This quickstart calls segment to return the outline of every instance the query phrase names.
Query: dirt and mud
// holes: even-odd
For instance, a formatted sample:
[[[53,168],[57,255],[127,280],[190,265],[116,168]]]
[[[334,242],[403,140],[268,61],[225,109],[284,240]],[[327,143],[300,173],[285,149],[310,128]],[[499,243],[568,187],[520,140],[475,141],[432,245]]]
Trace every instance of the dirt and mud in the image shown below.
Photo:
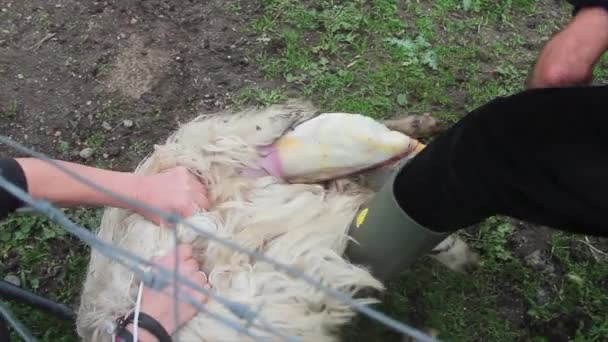
[[[259,9],[255,2],[207,1],[3,1],[0,5],[0,132],[45,153],[65,159],[84,162],[79,153],[87,147],[93,148],[93,156],[83,153],[87,162],[104,160],[113,167],[131,169],[153,144],[162,141],[177,125],[202,111],[215,111],[227,105],[239,90],[262,80],[248,52],[254,49],[255,37],[245,32],[245,26],[251,22]]]

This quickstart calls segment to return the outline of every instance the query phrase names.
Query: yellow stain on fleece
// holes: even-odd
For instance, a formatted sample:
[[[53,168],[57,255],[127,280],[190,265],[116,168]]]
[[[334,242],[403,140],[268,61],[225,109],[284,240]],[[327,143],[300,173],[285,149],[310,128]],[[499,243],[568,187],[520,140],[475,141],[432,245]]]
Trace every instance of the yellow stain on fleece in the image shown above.
[[[302,144],[299,140],[298,138],[286,137],[284,137],[277,141],[276,146],[279,149],[287,148],[287,149],[300,147]]]
[[[370,137],[365,138],[361,137],[356,137],[358,141],[362,141],[373,149],[382,151],[387,154],[395,155],[400,153],[407,149],[407,145],[384,144],[376,142]]]
[[[304,146],[303,142],[297,137],[284,137],[277,141],[276,146],[278,150],[286,151],[295,150]],[[317,147],[319,150],[320,158],[319,162],[321,163],[320,167],[323,168],[327,167],[330,164],[331,146],[323,143],[319,143]]]

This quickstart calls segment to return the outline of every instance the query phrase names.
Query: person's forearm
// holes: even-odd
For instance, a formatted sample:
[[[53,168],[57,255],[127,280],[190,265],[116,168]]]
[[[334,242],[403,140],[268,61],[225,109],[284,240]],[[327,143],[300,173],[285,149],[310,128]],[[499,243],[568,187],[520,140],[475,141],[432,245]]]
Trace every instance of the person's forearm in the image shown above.
[[[526,82],[526,88],[539,88],[577,86],[587,86],[593,81],[593,70],[594,66],[608,48],[608,8],[583,6],[577,12],[575,16],[565,28],[554,36],[543,48],[535,65]],[[608,4],[607,0],[603,3]]]
[[[28,158],[17,158],[17,162],[21,165],[27,181],[27,189],[31,196],[38,199],[44,199],[58,205],[67,207],[80,205],[93,206],[126,207],[123,202],[106,195],[83,184],[51,165],[41,160]],[[74,172],[112,191],[134,198],[139,184],[137,175],[130,173],[110,171],[62,161],[56,161]]]
[[[608,102],[608,86],[579,88],[545,89],[530,91],[493,101],[475,110],[431,143],[402,169],[395,182],[395,195],[401,207],[421,225],[437,231],[450,232],[478,223],[491,216],[505,215],[531,222],[577,233],[608,236],[606,221],[608,185],[605,178],[608,173],[608,137],[604,129],[608,124],[606,109]]]
[[[608,0],[566,0],[574,7],[573,10],[573,14],[575,15],[583,9],[586,8],[601,7],[608,8]]]
[[[568,25],[567,29],[575,33],[579,43],[580,49],[571,52],[586,60],[583,61],[593,65],[597,60],[608,48],[608,10],[602,7],[587,7],[581,9]]]
[[[199,179],[183,166],[175,167],[153,175],[141,175],[133,173],[110,171],[62,161],[55,161],[74,173],[106,189],[146,206],[156,208],[163,212],[176,214],[184,218],[189,217],[199,210],[209,209],[209,201],[206,196],[206,189]],[[0,171],[11,182],[17,185],[35,198],[48,200],[56,205],[65,207],[82,206],[103,206],[127,209],[158,225],[166,224],[161,217],[137,205],[132,206],[126,201],[109,196],[86,185],[68,175],[53,165],[41,160],[29,158],[20,158],[16,159],[0,158]],[[0,188],[0,220],[24,204],[9,193]]]

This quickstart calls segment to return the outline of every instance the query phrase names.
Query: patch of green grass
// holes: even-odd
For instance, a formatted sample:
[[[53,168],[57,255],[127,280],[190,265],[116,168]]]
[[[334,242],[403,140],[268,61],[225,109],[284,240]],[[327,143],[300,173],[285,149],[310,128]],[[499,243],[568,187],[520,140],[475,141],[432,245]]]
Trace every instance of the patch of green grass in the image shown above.
[[[144,141],[138,140],[139,141],[134,141],[129,147],[129,152],[137,156],[140,156],[145,154],[148,150],[148,143]]]
[[[250,105],[266,106],[277,103],[284,102],[287,98],[285,93],[281,88],[273,89],[266,89],[250,87],[243,89],[235,101],[237,105],[252,104]]]
[[[608,83],[608,54],[604,54],[600,60],[598,64],[598,66],[594,71],[594,76],[596,80],[597,81],[603,84],[604,84]]]
[[[69,143],[66,141],[61,140],[61,141],[58,142],[57,147],[57,151],[63,155],[67,155],[69,153],[70,147]]]
[[[121,103],[120,98],[118,98],[114,95],[100,94],[97,98],[105,98],[109,97],[111,99],[106,101],[101,110],[96,113],[95,117],[99,119],[106,120],[111,119],[116,117],[120,114],[119,109]]]
[[[113,169],[113,162],[107,159],[96,159],[94,163],[94,167],[102,169]]]
[[[303,95],[313,98],[325,110],[358,111],[374,117],[385,117],[401,111],[416,112],[441,110],[437,115],[450,122],[457,120],[456,110],[462,112],[461,106],[451,106],[450,92],[461,89],[474,91],[465,104],[476,106],[496,94],[506,94],[522,86],[522,71],[512,69],[517,59],[511,45],[520,44],[521,36],[515,36],[506,42],[494,43],[491,54],[508,61],[513,58],[513,63],[505,62],[492,78],[493,84],[488,87],[496,90],[491,94],[483,94],[474,77],[462,76],[463,80],[455,80],[454,75],[480,70],[478,41],[452,45],[443,31],[461,32],[480,28],[481,22],[499,26],[503,16],[524,13],[534,9],[534,1],[525,0],[500,2],[482,1],[471,1],[468,11],[463,11],[463,1],[439,1],[433,6],[389,0],[339,2],[323,0],[302,2],[289,0],[265,0],[265,15],[252,24],[252,29],[262,37],[269,48],[256,59],[268,78],[279,79],[299,87]],[[447,15],[453,11],[463,12],[468,16],[464,21],[448,20]]]
[[[69,235],[62,227],[55,224],[45,217],[28,213],[13,215],[0,223],[0,264],[3,270],[3,276],[10,274],[18,277],[23,288],[45,297],[75,308],[84,278],[88,260],[88,248],[83,243]],[[51,315],[32,308],[30,306],[9,301],[9,307],[17,318],[41,341],[77,341],[74,328],[70,323],[62,321]],[[96,227],[99,223],[101,210],[76,209],[65,212],[71,219],[85,227]],[[12,338],[18,342],[18,336],[13,334]]]
[[[97,132],[92,135],[86,140],[86,145],[96,150],[99,150],[103,145],[105,141],[105,137],[102,132]]]
[[[98,70],[97,75],[100,77],[104,77],[109,75],[111,71],[113,66],[107,63],[103,63],[105,64],[99,64],[97,67]],[[83,44],[87,41],[85,40],[86,41],[82,41],[82,45]]]
[[[530,12],[534,10],[537,3],[535,0],[509,0],[503,1],[481,0],[437,0],[435,6],[444,13],[455,11],[462,11],[474,13],[479,15],[483,15],[495,20],[499,19],[502,20],[510,19],[514,10],[521,12]]]
[[[11,102],[6,108],[1,111],[0,112],[0,118],[7,119],[12,119],[16,118],[18,110],[18,106],[17,102]]]
[[[495,218],[491,218],[483,225],[479,229],[478,234],[482,237],[479,241],[478,248],[493,259],[492,261],[508,261],[513,259],[513,257],[507,246],[508,239],[514,230],[513,224],[506,222],[501,222]]]
[[[557,233],[552,237],[553,257],[561,267],[563,275],[558,283],[552,283],[557,293],[549,302],[542,305],[533,304],[531,310],[533,310],[534,317],[546,321],[552,319],[563,319],[563,317],[579,317],[579,328],[575,337],[577,341],[604,341],[608,339],[608,315],[605,309],[608,305],[608,294],[606,290],[608,278],[608,259],[603,253],[593,256],[593,252],[582,236],[573,236],[562,233]]]
[[[43,25],[48,25],[50,16],[49,13],[44,10],[39,10],[36,14],[35,19],[37,22]]]

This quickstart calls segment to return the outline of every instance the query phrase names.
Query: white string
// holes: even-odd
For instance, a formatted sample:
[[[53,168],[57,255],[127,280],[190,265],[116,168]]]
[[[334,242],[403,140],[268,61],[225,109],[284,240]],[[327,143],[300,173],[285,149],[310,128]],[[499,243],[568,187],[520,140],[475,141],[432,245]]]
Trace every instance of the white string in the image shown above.
[[[138,321],[141,308],[141,304],[143,289],[143,285],[144,285],[143,281],[140,281],[138,293],[136,303],[134,315],[134,322],[133,320],[134,327],[133,338],[133,342],[138,342]]]

